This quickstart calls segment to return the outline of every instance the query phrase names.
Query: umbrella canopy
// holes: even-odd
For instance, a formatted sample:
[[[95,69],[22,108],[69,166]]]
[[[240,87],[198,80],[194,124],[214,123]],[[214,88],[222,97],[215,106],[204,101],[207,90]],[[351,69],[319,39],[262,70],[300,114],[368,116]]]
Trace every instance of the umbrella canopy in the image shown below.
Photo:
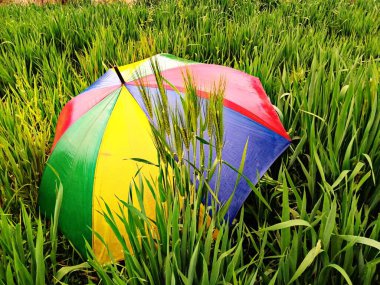
[[[100,261],[108,260],[107,250],[93,232],[99,233],[107,244],[115,259],[121,259],[123,255],[120,244],[100,213],[104,208],[103,200],[113,210],[118,209],[118,199],[128,200],[130,185],[136,172],[142,164],[125,158],[139,158],[157,163],[157,153],[152,136],[149,117],[136,80],[141,78],[152,97],[159,95],[157,83],[149,58],[120,68],[120,75],[113,68],[107,72],[83,92],[68,102],[59,116],[52,151],[42,178],[39,194],[39,205],[42,213],[48,216],[53,216],[58,182],[63,184],[63,195],[59,223],[59,228],[84,257],[85,253],[85,240],[90,244]],[[290,145],[290,139],[278,117],[258,78],[228,67],[187,61],[167,54],[160,54],[153,57],[159,66],[163,77],[167,80],[164,84],[170,107],[175,108],[179,100],[178,91],[185,92],[184,70],[190,73],[198,95],[206,100],[208,95],[221,78],[224,78],[225,92],[223,101],[224,137],[223,159],[238,170],[241,160],[241,156],[247,142],[247,151],[243,173],[254,183],[263,175],[274,161]],[[223,167],[221,171],[221,183],[218,199],[223,203],[229,199],[234,189],[237,173],[229,167]],[[252,190],[245,179],[240,179],[227,214],[230,219],[234,217]],[[144,193],[144,203],[147,215],[154,220],[155,216],[154,208],[155,202],[151,192]],[[145,177],[158,177],[158,169],[154,166],[145,164],[140,171]]]

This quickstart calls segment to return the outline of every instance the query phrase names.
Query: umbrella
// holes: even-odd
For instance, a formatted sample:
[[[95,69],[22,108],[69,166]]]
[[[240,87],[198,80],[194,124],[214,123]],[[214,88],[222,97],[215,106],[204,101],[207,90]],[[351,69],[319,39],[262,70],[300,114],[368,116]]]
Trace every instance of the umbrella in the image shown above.
[[[224,77],[224,138],[223,159],[238,170],[242,154],[247,142],[247,149],[243,174],[254,183],[264,174],[275,160],[290,145],[290,139],[258,78],[234,69],[217,65],[197,63],[166,54],[160,54],[150,58],[121,67],[111,69],[80,94],[69,101],[62,110],[57,123],[56,132],[50,156],[41,181],[38,200],[41,212],[49,217],[53,215],[58,181],[63,184],[63,195],[59,219],[59,229],[85,257],[85,240],[91,245],[95,254],[103,262],[109,258],[106,248],[93,232],[99,233],[107,244],[115,259],[122,259],[123,255],[120,244],[100,213],[104,208],[103,200],[113,210],[118,209],[118,199],[127,200],[131,183],[136,172],[140,168],[139,163],[125,159],[133,157],[157,163],[157,153],[152,136],[149,117],[136,79],[142,79],[151,96],[155,96],[159,93],[157,83],[151,64],[153,59],[157,63],[165,80],[163,84],[171,108],[176,107],[180,96],[178,92],[185,92],[184,70],[191,75],[198,95],[207,101],[207,95],[221,78]],[[240,179],[227,213],[229,220],[233,219],[252,190],[246,179]],[[235,187],[237,172],[230,167],[222,167],[221,183],[217,198],[223,203],[229,199]],[[153,193],[144,193],[144,202],[147,217],[155,218]],[[154,165],[144,165],[140,172],[146,177],[157,177],[158,171]]]

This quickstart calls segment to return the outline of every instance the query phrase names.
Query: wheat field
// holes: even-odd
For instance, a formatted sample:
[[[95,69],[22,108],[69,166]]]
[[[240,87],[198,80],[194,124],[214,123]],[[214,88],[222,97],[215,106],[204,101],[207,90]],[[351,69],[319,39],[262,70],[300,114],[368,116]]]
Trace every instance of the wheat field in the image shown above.
[[[379,284],[380,278],[380,42],[380,4],[376,1],[221,0],[167,0],[163,1],[138,1],[132,6],[121,3],[93,5],[88,1],[69,2],[64,5],[0,5],[0,284],[328,284]],[[41,217],[36,204],[41,176],[50,152],[59,113],[67,101],[81,92],[114,64],[124,65],[162,52],[200,62],[226,65],[259,77],[292,140],[291,146],[260,180],[232,226],[213,216],[210,224],[198,228],[191,199],[182,201],[164,175],[162,187],[170,199],[167,208],[158,207],[160,218],[156,225],[160,237],[159,242],[148,233],[145,218],[129,207],[131,220],[124,221],[131,234],[138,233],[146,237],[146,242],[137,242],[131,255],[125,247],[126,259],[122,263],[103,266],[96,261],[90,249],[87,258],[81,259],[70,243],[57,229],[57,221]],[[178,190],[189,186],[187,170],[169,159],[159,164],[164,174],[170,165],[175,171]],[[213,238],[215,228],[220,233]]]

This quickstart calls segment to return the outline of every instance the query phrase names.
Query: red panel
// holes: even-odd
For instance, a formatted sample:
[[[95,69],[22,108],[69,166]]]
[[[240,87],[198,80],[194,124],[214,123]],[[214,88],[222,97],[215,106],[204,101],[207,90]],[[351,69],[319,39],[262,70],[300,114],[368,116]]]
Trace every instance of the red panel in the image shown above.
[[[163,76],[167,80],[182,92],[184,91],[184,80],[188,71],[192,75],[193,81],[198,90],[198,95],[204,97],[221,81],[225,83],[225,96],[224,105],[248,117],[275,132],[287,139],[290,140],[289,136],[286,132],[277,114],[265,92],[259,79],[238,70],[223,66],[207,64],[195,64],[182,67],[174,68],[161,72]],[[157,87],[156,81],[154,75],[148,75],[142,79],[147,87]],[[168,83],[164,82],[165,88],[172,89]],[[128,82],[134,85],[138,84],[137,80],[136,82]]]
[[[54,147],[61,137],[69,127],[83,115],[103,99],[117,89],[120,88],[120,84],[115,86],[105,87],[104,88],[94,89],[82,93],[70,100],[65,106],[62,110],[58,119],[55,137],[51,151],[53,151]]]

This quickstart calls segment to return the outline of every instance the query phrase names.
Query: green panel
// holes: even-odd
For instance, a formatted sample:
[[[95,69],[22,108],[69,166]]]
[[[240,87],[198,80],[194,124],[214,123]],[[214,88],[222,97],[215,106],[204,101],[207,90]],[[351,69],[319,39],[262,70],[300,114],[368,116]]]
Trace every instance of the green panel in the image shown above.
[[[165,57],[171,59],[185,63],[198,63],[198,62],[182,58],[175,56],[171,54],[165,53],[161,53],[160,55]]]
[[[62,232],[73,244],[80,253],[85,257],[85,239],[92,245],[92,233],[90,227],[92,227],[92,195],[95,169],[98,153],[105,128],[121,89],[118,89],[95,106],[71,126],[64,134],[58,142],[50,158],[43,174],[42,181],[40,186],[38,202],[40,207],[41,213],[49,217],[53,216],[56,197],[56,191],[59,181],[55,173],[58,174],[63,186],[63,197],[59,220],[59,227]]]

